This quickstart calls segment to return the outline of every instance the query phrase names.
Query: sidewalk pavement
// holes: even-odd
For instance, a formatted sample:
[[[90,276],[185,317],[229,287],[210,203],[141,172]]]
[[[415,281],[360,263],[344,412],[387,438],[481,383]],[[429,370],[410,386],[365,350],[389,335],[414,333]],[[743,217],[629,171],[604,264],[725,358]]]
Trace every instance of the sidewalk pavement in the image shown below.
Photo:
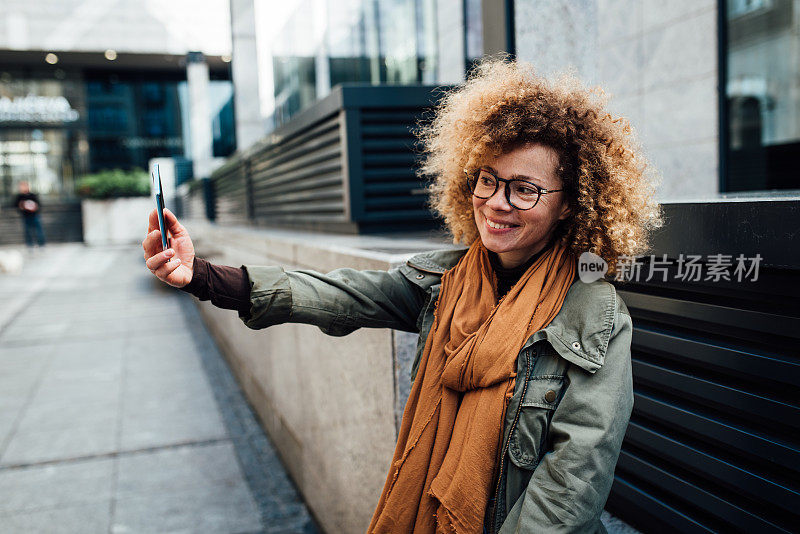
[[[190,297],[159,282],[145,269],[140,247],[92,248],[79,244],[53,245],[27,256],[21,275],[0,274],[0,523],[2,532],[136,533],[140,532],[313,533],[318,531],[244,399],[214,343],[203,326]]]

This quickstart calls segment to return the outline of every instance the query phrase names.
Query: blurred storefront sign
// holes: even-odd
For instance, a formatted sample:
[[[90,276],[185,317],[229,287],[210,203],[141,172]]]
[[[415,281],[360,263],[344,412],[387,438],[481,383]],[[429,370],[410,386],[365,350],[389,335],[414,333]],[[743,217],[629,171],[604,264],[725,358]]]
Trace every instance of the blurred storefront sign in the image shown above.
[[[73,108],[65,97],[61,96],[53,97],[28,95],[30,96],[12,98],[0,97],[0,123],[48,123],[57,124],[74,122],[78,120],[80,116],[79,112]]]
[[[171,148],[183,147],[183,139],[180,137],[160,137],[156,138],[138,137],[128,137],[121,141],[122,145],[129,148],[162,148],[173,147]]]

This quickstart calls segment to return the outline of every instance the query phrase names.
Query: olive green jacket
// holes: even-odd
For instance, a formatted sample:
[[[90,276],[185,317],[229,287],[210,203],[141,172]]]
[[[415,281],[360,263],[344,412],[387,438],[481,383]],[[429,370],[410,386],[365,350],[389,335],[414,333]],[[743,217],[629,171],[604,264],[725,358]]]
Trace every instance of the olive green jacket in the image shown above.
[[[605,532],[599,518],[611,488],[614,470],[633,404],[630,350],[632,327],[627,309],[612,285],[602,280],[587,284],[576,279],[568,291],[563,306],[550,325],[530,336],[517,357],[517,380],[504,423],[502,447],[502,464],[485,525],[486,531],[492,534],[555,532]],[[466,250],[449,250],[418,254],[401,267],[388,271],[359,271],[342,268],[327,274],[301,270],[284,272],[280,267],[245,266],[251,283],[251,311],[241,317],[248,327],[256,329],[287,322],[314,324],[330,335],[343,336],[361,327],[383,327],[421,333],[412,372],[413,381],[426,338],[432,326],[442,273],[455,265]]]

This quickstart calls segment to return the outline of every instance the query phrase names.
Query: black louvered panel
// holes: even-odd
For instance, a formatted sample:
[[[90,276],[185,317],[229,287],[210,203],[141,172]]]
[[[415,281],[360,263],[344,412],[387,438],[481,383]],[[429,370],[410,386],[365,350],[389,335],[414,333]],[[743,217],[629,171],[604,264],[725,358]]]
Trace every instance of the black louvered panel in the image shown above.
[[[267,168],[274,168],[289,163],[310,152],[328,148],[339,143],[340,139],[340,123],[338,113],[306,130],[302,131],[291,137],[283,138],[280,142],[265,148],[253,154],[251,162],[253,172],[258,172]]]
[[[639,353],[639,358],[634,361],[633,370],[639,384],[643,387],[681,397],[723,412],[727,410],[735,411],[738,419],[774,426],[776,430],[795,431],[800,423],[800,408],[786,401],[761,395],[747,390],[746,386],[726,384],[725,377],[719,375],[714,379],[694,377],[692,368],[679,371],[670,368],[670,360],[662,360],[660,366],[647,362],[646,355]]]
[[[629,307],[637,309],[642,317],[651,318],[657,321],[678,324],[689,322],[711,328],[718,333],[732,335],[745,339],[755,333],[771,334],[798,338],[800,322],[797,318],[780,314],[742,308],[738,306],[746,306],[748,302],[739,302],[737,306],[725,303],[724,297],[713,303],[686,300],[680,297],[651,295],[631,292],[628,287],[623,286],[623,298]],[[695,297],[690,294],[688,298]]]
[[[765,269],[758,284],[704,282],[697,284],[670,282],[622,284],[618,289],[634,321],[632,348],[635,399],[634,410],[617,467],[617,476],[608,507],[644,529],[665,522],[680,532],[709,531],[772,532],[791,531],[800,523],[800,314],[796,306],[787,305],[786,296],[796,291],[800,276],[790,271]],[[634,498],[644,510],[633,513],[626,509]]]
[[[664,205],[666,226],[654,235],[653,252],[657,259],[673,261],[665,278],[654,275],[649,257],[643,258],[640,276],[617,287],[628,308],[634,323],[632,350],[635,403],[607,508],[644,531],[711,532],[796,532],[800,523],[800,262],[800,204],[782,199],[754,199],[745,201],[673,204]],[[732,258],[762,256],[759,277],[724,280],[708,276],[708,259],[719,254]],[[700,255],[704,260],[702,277],[694,280],[680,279],[676,260],[682,255]]]
[[[620,499],[625,502],[629,514],[636,514],[648,509],[652,515],[641,523],[653,525],[648,531],[660,531],[655,526],[670,526],[670,530],[680,532],[694,532],[703,531],[714,532],[740,530],[747,532],[779,532],[785,529],[722,497],[697,485],[672,471],[664,469],[646,459],[646,455],[637,455],[626,450],[621,453],[617,466],[617,477],[609,501],[618,507]],[[637,484],[630,483],[628,473],[634,474]],[[681,497],[681,502],[674,499],[676,495]]]
[[[640,420],[632,420],[627,430],[625,452],[643,451],[653,464],[693,481],[698,486],[705,487],[708,492],[752,510],[756,514],[763,514],[766,521],[788,524],[795,522],[800,496],[795,489],[773,479],[764,478],[761,473],[741,464],[735,464],[719,455],[719,451],[706,449],[691,442],[673,429],[655,429]],[[687,502],[681,494],[670,495],[677,507],[685,506],[687,515],[691,515],[692,508],[703,503]],[[632,470],[629,474],[632,478],[637,477],[644,482],[649,481],[640,473]],[[667,488],[661,488],[663,494]],[[720,521],[726,520],[721,516]]]
[[[406,217],[410,222],[422,223],[433,220],[427,205],[426,184],[417,176],[420,148],[412,131],[421,117],[422,108],[364,109],[360,111],[362,160],[362,186],[360,190],[363,200],[363,211],[360,215],[361,220],[399,221]]]
[[[739,346],[722,346],[704,336],[695,336],[688,338],[675,333],[661,326],[652,324],[641,319],[637,322],[636,337],[636,344],[651,354],[664,354],[671,355],[689,365],[694,365],[707,370],[724,373],[740,378],[756,378],[767,381],[775,381],[792,387],[800,383],[800,366],[794,357],[778,354],[762,354],[755,350]]]
[[[787,469],[796,474],[792,476],[800,476],[800,451],[795,444],[784,440],[778,440],[762,430],[746,427],[741,423],[707,409],[703,406],[675,401],[673,397],[659,394],[655,392],[642,393],[639,387],[639,391],[635,394],[635,410],[636,418],[641,417],[656,421],[665,426],[679,428],[691,439],[705,441],[711,446],[720,448],[730,455],[741,455],[742,457],[754,459],[763,464],[771,464],[774,469]]]
[[[82,231],[82,218],[80,202],[68,202],[48,203],[46,197],[43,201],[40,217],[46,241],[51,243],[64,242],[78,242],[83,240]],[[25,243],[23,225],[20,214],[16,209],[4,207],[0,212],[0,245],[16,245]]]
[[[626,458],[624,450],[617,465],[617,472],[606,507],[624,520],[641,528],[643,532],[670,532],[693,533],[718,532],[714,528],[699,522],[696,518],[686,515],[680,510],[673,507],[666,501],[657,497],[653,487],[648,485],[637,485],[626,479],[621,468]]]
[[[215,172],[212,178],[212,184],[214,196],[215,214],[215,220],[218,224],[227,225],[245,224],[248,220],[248,199],[246,167],[246,161],[241,158],[234,158]]]
[[[342,168],[341,123],[338,111],[308,127],[283,138],[278,142],[252,156],[250,169],[253,185],[252,199],[255,218],[259,223],[291,223],[296,222],[317,223],[334,222],[343,223],[347,221],[345,201],[346,196]]]

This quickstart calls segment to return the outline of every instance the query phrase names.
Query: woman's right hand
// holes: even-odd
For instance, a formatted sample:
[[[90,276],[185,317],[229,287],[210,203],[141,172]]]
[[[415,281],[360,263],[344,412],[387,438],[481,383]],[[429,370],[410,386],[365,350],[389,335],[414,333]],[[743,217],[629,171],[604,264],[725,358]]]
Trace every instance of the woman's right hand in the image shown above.
[[[171,286],[180,288],[188,284],[192,279],[195,254],[193,245],[187,231],[178,221],[175,215],[167,209],[163,211],[165,223],[170,239],[170,248],[162,251],[162,241],[158,223],[158,216],[155,209],[150,213],[149,220],[148,233],[142,243],[147,267],[160,279]]]

